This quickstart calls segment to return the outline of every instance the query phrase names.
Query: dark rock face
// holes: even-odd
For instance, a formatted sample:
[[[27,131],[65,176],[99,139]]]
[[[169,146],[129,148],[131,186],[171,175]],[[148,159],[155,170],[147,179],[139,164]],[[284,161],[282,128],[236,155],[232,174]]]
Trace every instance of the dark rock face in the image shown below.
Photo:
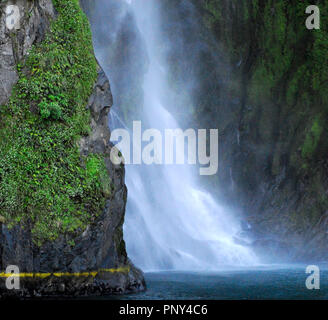
[[[70,296],[120,294],[145,290],[145,283],[142,272],[133,266],[127,256],[123,234],[123,228],[125,209],[127,198],[127,189],[124,182],[125,174],[124,166],[116,166],[110,160],[110,154],[113,147],[109,142],[110,134],[108,126],[108,114],[113,102],[109,81],[103,71],[99,66],[97,81],[87,107],[91,113],[91,134],[87,137],[83,137],[79,143],[81,154],[85,156],[92,152],[104,155],[106,167],[111,181],[111,189],[106,196],[106,205],[102,214],[93,220],[80,236],[63,235],[54,241],[50,241],[39,247],[32,241],[31,225],[27,224],[9,229],[1,220],[0,245],[0,269],[3,273],[10,264],[18,267],[21,274],[20,281],[20,290],[7,290],[5,284],[5,278],[0,278],[0,297],[10,295],[24,297],[47,296]],[[55,17],[54,11],[51,0],[28,1],[18,0],[11,2],[19,6],[22,16],[20,29],[13,33],[6,30],[4,10],[9,1],[0,4],[0,104],[5,103],[9,96],[13,85],[17,80],[15,65],[28,51],[34,43],[43,39],[51,18]]]
[[[55,241],[49,242],[39,247],[34,244],[28,226],[22,228],[18,226],[10,230],[2,224],[0,243],[2,271],[9,265],[18,265],[20,273],[34,273],[53,274],[48,277],[41,279],[37,277],[30,279],[21,278],[21,291],[14,291],[12,294],[26,296],[53,295],[97,295],[134,292],[146,289],[142,272],[134,267],[127,257],[123,235],[123,226],[127,193],[127,189],[124,182],[125,167],[113,165],[109,158],[112,146],[108,143],[110,134],[107,125],[108,112],[112,104],[112,98],[108,80],[103,71],[99,68],[98,79],[88,105],[91,111],[92,119],[92,134],[88,137],[81,140],[81,153],[86,155],[90,152],[103,153],[106,157],[106,164],[112,185],[111,195],[108,199],[102,215],[95,219],[80,236],[73,238],[66,236],[62,236]],[[66,275],[57,276],[53,273],[67,273],[71,274],[90,273],[90,275]],[[4,281],[1,285],[4,294],[9,294],[4,288]],[[73,239],[75,245],[69,245]],[[98,273],[92,276],[93,271]]]
[[[219,85],[225,93],[225,104],[221,104],[219,90],[214,91],[207,105],[199,110],[200,117],[195,120],[203,127],[217,127],[221,132],[219,173],[215,183],[219,190],[218,194],[224,194],[229,201],[242,209],[244,215],[251,226],[253,237],[256,241],[253,247],[261,254],[268,251],[276,260],[309,261],[328,260],[327,205],[328,178],[327,163],[327,110],[326,106],[327,88],[327,68],[321,66],[326,66],[327,46],[323,39],[327,39],[327,30],[323,28],[316,33],[306,29],[305,24],[307,3],[276,1],[244,1],[232,2],[228,0],[191,1],[202,15],[204,21],[228,57],[226,61],[231,70],[231,78],[226,80],[226,87]],[[212,82],[222,79],[220,71],[208,67]],[[325,12],[328,4],[320,3],[321,12]],[[200,92],[200,101],[207,96]],[[210,119],[206,121],[202,114],[206,114]]]
[[[55,12],[51,0],[25,1],[27,0],[8,0],[0,3],[0,104],[5,104],[11,93],[11,89],[18,79],[18,76],[16,70],[16,65],[28,51],[34,43],[42,41],[49,26],[51,19],[55,17]],[[19,25],[11,30],[8,29],[6,25],[6,9],[8,5],[16,5],[19,9]]]

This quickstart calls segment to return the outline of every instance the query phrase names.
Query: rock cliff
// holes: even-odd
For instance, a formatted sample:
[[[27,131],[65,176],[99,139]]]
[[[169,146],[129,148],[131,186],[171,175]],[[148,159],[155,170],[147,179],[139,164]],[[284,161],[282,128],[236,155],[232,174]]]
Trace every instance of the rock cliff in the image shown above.
[[[327,260],[327,218],[328,180],[326,155],[328,150],[327,139],[327,58],[328,48],[327,17],[327,4],[322,1],[247,1],[203,0],[193,2],[197,11],[202,15],[203,23],[215,38],[218,52],[223,52],[227,58],[226,63],[230,70],[230,76],[220,88],[226,95],[214,94],[204,107],[200,106],[198,122],[206,126],[217,126],[221,132],[220,148],[221,160],[219,176],[214,182],[231,201],[241,207],[252,228],[255,241],[254,246],[264,255],[279,254],[273,260],[312,261]],[[321,11],[321,30],[308,30],[304,24],[308,16],[305,12],[307,6],[317,4]],[[213,71],[212,65],[207,67],[211,72],[209,79],[215,81],[216,77],[221,78],[220,70]],[[202,112],[210,115],[217,121],[201,119]],[[202,93],[199,98],[206,97]]]
[[[51,51],[51,38],[46,36],[51,27],[53,32],[58,29],[50,24],[57,19],[65,19],[61,23],[73,33],[76,22],[78,32],[88,24],[77,25],[84,17],[77,1],[71,1],[64,5],[52,0],[24,1],[17,1],[4,1],[0,4],[1,14],[0,24],[1,54],[0,82],[4,84],[0,92],[1,104],[7,104],[1,107],[0,133],[2,138],[9,121],[15,122],[19,117],[13,108],[18,105],[27,105],[26,109],[22,108],[24,115],[20,122],[29,121],[29,133],[33,126],[40,134],[56,141],[51,143],[54,149],[59,144],[63,144],[62,153],[71,146],[77,156],[75,163],[69,159],[64,166],[64,171],[76,170],[77,175],[86,169],[86,174],[81,176],[81,183],[76,192],[72,190],[74,182],[64,174],[62,185],[68,185],[69,189],[63,190],[62,201],[67,202],[67,207],[58,208],[53,199],[59,196],[53,192],[51,198],[47,197],[48,205],[40,210],[46,214],[37,214],[36,202],[31,201],[38,193],[39,202],[43,202],[42,190],[37,188],[46,180],[44,174],[35,180],[34,185],[30,184],[27,191],[19,184],[15,192],[24,192],[25,198],[30,204],[24,208],[16,207],[20,214],[19,218],[13,214],[7,198],[6,188],[14,183],[8,172],[15,171],[30,175],[30,170],[26,173],[24,167],[30,166],[40,147],[35,141],[26,141],[33,150],[29,157],[24,157],[24,163],[16,162],[14,169],[7,169],[12,165],[4,160],[0,165],[0,180],[2,184],[0,195],[1,230],[0,237],[0,269],[5,272],[7,265],[15,265],[19,268],[21,289],[10,291],[5,288],[5,281],[0,281],[1,295],[31,296],[60,295],[99,295],[140,291],[146,289],[142,272],[134,267],[127,257],[123,235],[123,228],[127,191],[124,181],[124,166],[114,166],[110,160],[111,144],[109,143],[108,114],[113,102],[109,82],[101,67],[92,62],[90,69],[95,65],[95,80],[89,90],[81,85],[83,74],[72,84],[75,92],[80,85],[82,94],[87,90],[90,94],[81,99],[80,114],[85,116],[87,128],[82,130],[69,143],[63,137],[57,140],[58,133],[52,130],[52,126],[67,125],[75,126],[74,114],[65,114],[68,103],[58,102],[56,112],[52,114],[55,105],[45,101],[49,98],[53,103],[56,98],[71,94],[63,89],[54,93],[50,92],[53,86],[39,82],[39,86],[46,89],[36,97],[29,95],[31,89],[26,90],[24,95],[19,94],[23,78],[32,83],[35,78],[35,72],[41,74],[49,65],[38,64],[43,56],[29,50],[42,50],[41,45],[46,42],[47,52]],[[5,22],[5,7],[14,3],[20,10],[21,17],[19,30],[7,30]],[[43,159],[48,167],[46,175],[51,175],[48,168],[64,161],[65,154],[54,153]],[[2,140],[3,148],[14,155],[15,133]],[[68,73],[74,62],[78,64],[79,53],[69,61],[57,60],[52,53],[53,65],[59,62],[65,64],[63,70]],[[68,9],[77,15],[72,25],[63,16]],[[56,181],[50,180],[46,187],[54,191]],[[19,203],[20,193],[11,194],[14,202]],[[96,210],[91,201],[95,201],[104,205]],[[28,59],[32,59],[34,68],[31,72]],[[70,206],[75,206],[76,212],[69,213]],[[88,179],[99,180],[95,183],[88,184]],[[45,114],[43,106],[52,107]],[[89,51],[89,59],[94,59],[93,52]],[[83,33],[88,40],[91,44],[88,33]],[[11,95],[12,87],[18,82]],[[59,63],[56,70],[62,70]],[[83,197],[92,200],[84,202]],[[60,174],[58,166],[56,176]],[[26,143],[23,139],[21,147]],[[5,278],[9,275],[1,274]]]

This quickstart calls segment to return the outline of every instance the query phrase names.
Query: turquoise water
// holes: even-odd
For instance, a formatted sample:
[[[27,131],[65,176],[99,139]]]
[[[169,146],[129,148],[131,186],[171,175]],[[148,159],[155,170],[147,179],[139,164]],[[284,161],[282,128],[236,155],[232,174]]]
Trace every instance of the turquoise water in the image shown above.
[[[207,273],[185,272],[168,272],[146,273],[145,276],[148,288],[146,292],[121,297],[120,299],[134,300],[191,299],[225,299],[223,300],[245,299],[328,299],[328,268],[318,265],[320,269],[320,290],[308,290],[305,284],[306,280],[309,275],[305,273],[306,266],[287,266],[265,267],[250,269],[243,269],[227,270],[219,272]]]

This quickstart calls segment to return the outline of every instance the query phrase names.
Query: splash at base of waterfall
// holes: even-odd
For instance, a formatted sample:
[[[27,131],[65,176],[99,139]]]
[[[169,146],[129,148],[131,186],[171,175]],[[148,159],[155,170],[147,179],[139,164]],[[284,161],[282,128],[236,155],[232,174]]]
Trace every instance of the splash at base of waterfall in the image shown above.
[[[160,172],[158,176],[154,176],[154,172],[162,171],[155,168],[144,168],[140,176],[140,169],[133,166],[127,166],[127,183],[129,190],[126,221],[124,227],[124,232],[129,255],[133,262],[145,271],[166,270],[202,270],[206,271],[219,270],[228,266],[252,266],[259,263],[258,259],[249,247],[235,243],[234,238],[240,231],[239,225],[229,214],[228,210],[218,205],[208,193],[196,189],[190,185],[178,175],[179,168],[163,169],[167,175],[172,177],[176,174],[176,179],[170,178],[168,179]],[[147,190],[149,186],[158,184],[159,192],[152,194]],[[155,179],[152,184],[150,179]]]

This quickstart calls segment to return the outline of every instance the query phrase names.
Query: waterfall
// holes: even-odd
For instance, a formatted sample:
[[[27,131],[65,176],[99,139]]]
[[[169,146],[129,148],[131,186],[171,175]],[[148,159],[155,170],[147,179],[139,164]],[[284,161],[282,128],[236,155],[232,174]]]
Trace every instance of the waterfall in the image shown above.
[[[128,198],[126,216],[124,227],[124,235],[129,256],[134,263],[145,271],[156,270],[218,270],[226,266],[250,266],[257,263],[257,258],[248,247],[235,243],[234,238],[240,231],[240,223],[234,216],[234,212],[220,204],[212,195],[199,187],[197,172],[191,165],[126,165],[126,182],[128,189]],[[169,72],[164,60],[159,52],[161,45],[159,34],[160,28],[160,13],[157,7],[157,0],[126,0],[124,10],[135,19],[136,25],[142,38],[148,59],[148,68],[143,81],[144,102],[142,114],[142,124],[144,128],[156,128],[162,132],[166,129],[173,129],[180,128],[180,123],[168,110],[166,103],[174,100],[167,82]],[[124,105],[118,105],[112,110],[110,124],[111,130],[125,126],[119,115],[118,108],[124,109]],[[96,45],[96,52],[102,64],[106,66],[106,61],[101,52]],[[105,66],[108,75],[113,84],[111,77],[111,70]],[[171,105],[170,110],[176,106]]]

